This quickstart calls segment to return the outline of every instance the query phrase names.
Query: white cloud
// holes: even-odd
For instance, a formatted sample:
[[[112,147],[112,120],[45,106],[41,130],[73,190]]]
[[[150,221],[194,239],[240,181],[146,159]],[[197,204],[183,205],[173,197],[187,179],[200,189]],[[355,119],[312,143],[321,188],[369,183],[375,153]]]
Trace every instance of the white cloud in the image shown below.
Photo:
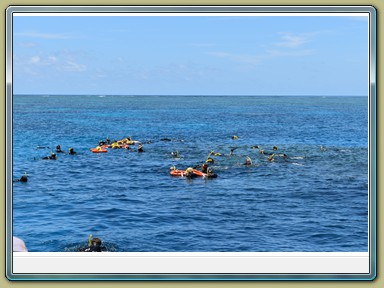
[[[48,61],[51,63],[57,63],[59,61],[57,57],[53,56],[48,56]]]
[[[306,34],[294,35],[290,33],[279,33],[282,34],[280,43],[279,41],[276,45],[291,48],[297,48],[310,41],[311,36],[310,34]]]
[[[15,36],[28,37],[32,38],[47,39],[70,39],[74,37],[67,34],[55,33],[48,33],[30,32],[23,32],[21,33],[15,33]]]
[[[37,64],[40,63],[40,59],[41,60],[39,56],[33,56],[29,59],[29,63],[33,64]]]
[[[71,72],[82,72],[87,70],[87,69],[86,65],[81,64],[71,61],[66,61],[66,63],[60,68],[64,71]]]

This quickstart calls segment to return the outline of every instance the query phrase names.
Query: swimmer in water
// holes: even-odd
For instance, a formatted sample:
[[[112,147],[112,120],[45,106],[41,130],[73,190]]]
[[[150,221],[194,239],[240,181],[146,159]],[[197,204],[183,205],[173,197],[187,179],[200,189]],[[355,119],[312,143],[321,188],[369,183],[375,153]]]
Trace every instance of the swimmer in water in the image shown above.
[[[86,248],[80,248],[79,250],[82,252],[101,252],[106,251],[106,247],[101,246],[102,243],[101,239],[95,237],[93,239],[91,234],[88,240],[88,245],[90,245]]]
[[[231,137],[233,141],[234,140],[238,140],[239,138],[239,137],[235,135]]]
[[[245,163],[243,165],[249,166],[252,165],[252,161],[250,157],[247,157]]]
[[[58,145],[56,147],[56,153],[64,153],[61,149],[61,147],[62,146]]]
[[[279,149],[278,148],[275,144],[275,146],[273,146],[273,150],[275,151]]]
[[[282,154],[277,154],[274,156],[278,156],[284,158],[282,159],[286,159],[289,157],[284,153]]]
[[[210,157],[208,157],[206,161],[206,163],[214,163],[214,159]]]
[[[185,172],[185,177],[190,178],[192,178],[196,176],[193,171],[194,169],[191,167],[190,167],[186,169]]]
[[[270,162],[274,161],[274,158],[275,154],[271,154],[268,158],[269,163]]]
[[[28,176],[26,171],[23,176],[22,175],[20,179],[13,180],[13,182],[27,182],[28,180]]]
[[[143,145],[139,144],[138,147],[137,152],[144,152],[143,147]]]
[[[203,173],[207,173],[208,167],[208,166],[205,162],[203,165],[202,163],[201,169]]]
[[[69,153],[67,154],[73,155],[78,154],[73,150],[75,149],[71,147],[70,149],[69,147]]]
[[[259,146],[257,146],[259,150],[259,153],[265,155],[272,155],[273,153],[264,152],[266,151]]]
[[[232,148],[231,148],[229,156],[230,154],[230,156],[234,155],[234,151],[240,147],[234,147]]]
[[[52,152],[50,156],[43,157],[42,159],[45,160],[56,160],[57,158],[56,154]]]
[[[171,152],[172,157],[176,158],[180,158],[180,154],[179,151],[173,151],[175,152]]]
[[[205,177],[210,178],[216,178],[217,176],[217,174],[215,174],[212,168],[207,168],[206,175]],[[204,171],[203,173],[205,173]]]

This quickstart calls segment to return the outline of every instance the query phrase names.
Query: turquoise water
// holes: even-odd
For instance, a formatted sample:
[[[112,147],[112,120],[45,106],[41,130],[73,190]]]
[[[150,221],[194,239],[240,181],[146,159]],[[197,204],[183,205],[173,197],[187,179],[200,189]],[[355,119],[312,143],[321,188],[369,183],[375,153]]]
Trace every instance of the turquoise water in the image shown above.
[[[86,243],[89,235],[101,238],[110,251],[262,251],[351,251],[368,251],[368,99],[364,97],[295,97],[203,96],[112,96],[96,95],[84,96],[14,95],[13,100],[13,178],[19,178],[26,170],[29,177],[27,183],[13,183],[13,233],[25,241],[29,251],[74,251]],[[220,152],[211,166],[219,176],[214,179],[194,179],[174,178],[169,175],[169,168],[174,165],[180,169],[202,164],[212,150]],[[144,143],[144,153],[119,149],[100,154],[93,154],[88,150],[107,137],[118,140],[129,136]],[[270,153],[274,145],[278,146],[278,153],[286,153],[290,158],[276,157],[272,163],[256,149],[250,148],[257,144]],[[59,143],[66,152],[70,146],[77,151],[77,155],[59,154],[56,161],[40,159],[50,154]],[[241,165],[248,155],[253,161],[252,167]],[[180,158],[172,158],[172,151],[180,151]],[[228,155],[235,146],[234,155]],[[50,148],[37,149],[38,145]],[[238,140],[230,139],[237,134]]]

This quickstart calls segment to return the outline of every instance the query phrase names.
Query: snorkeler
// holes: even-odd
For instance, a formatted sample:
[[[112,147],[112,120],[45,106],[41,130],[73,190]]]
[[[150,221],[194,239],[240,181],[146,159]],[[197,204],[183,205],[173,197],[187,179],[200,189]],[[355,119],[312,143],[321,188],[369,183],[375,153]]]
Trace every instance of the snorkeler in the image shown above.
[[[247,157],[245,163],[242,164],[248,166],[252,165],[252,161],[250,157]]]
[[[57,145],[56,148],[56,153],[63,153],[65,152],[61,150],[61,146],[59,145]]]
[[[140,143],[138,146],[137,152],[144,152],[143,147],[142,143],[141,145]]]
[[[71,147],[70,149],[69,147],[69,153],[67,154],[74,155],[78,153],[73,150],[75,149]]]
[[[51,155],[49,156],[44,157],[41,159],[46,160],[56,160],[57,158],[56,154],[52,152],[51,151]]]
[[[203,165],[202,163],[201,169],[203,173],[207,173],[208,167],[208,166],[205,162]]]
[[[172,157],[176,158],[180,158],[180,154],[179,151],[173,151],[175,152],[171,152]]]
[[[26,171],[23,176],[22,175],[20,179],[13,180],[13,182],[27,182],[28,180],[28,176]]]
[[[92,234],[91,234],[88,240],[88,247],[86,248],[80,248],[79,251],[82,252],[102,252],[107,250],[106,247],[102,246],[101,247],[102,242],[101,239],[97,238],[92,238]]]
[[[214,159],[210,157],[208,157],[206,161],[206,163],[214,163]]]
[[[217,176],[217,174],[215,174],[212,168],[207,168],[206,172],[203,171],[203,173],[206,173],[206,176],[204,177],[209,178],[216,178]]]
[[[192,178],[196,176],[194,172],[194,169],[191,167],[190,167],[186,169],[184,173],[184,176],[188,178]]]
[[[234,147],[232,148],[231,148],[229,156],[230,154],[230,156],[234,155],[234,151],[240,147]]]

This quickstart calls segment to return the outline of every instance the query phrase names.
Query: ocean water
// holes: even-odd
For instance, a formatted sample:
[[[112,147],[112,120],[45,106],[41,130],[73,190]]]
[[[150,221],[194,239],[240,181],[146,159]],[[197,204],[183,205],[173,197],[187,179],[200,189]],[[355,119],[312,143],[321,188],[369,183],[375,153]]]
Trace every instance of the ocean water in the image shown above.
[[[25,241],[29,251],[50,252],[73,251],[86,244],[89,234],[101,238],[109,251],[156,252],[227,252],[329,252],[333,251],[360,252],[368,251],[368,99],[364,97],[291,97],[209,96],[126,96],[92,95],[86,96],[14,95],[13,100],[13,179],[19,178],[27,171],[28,183],[13,182],[13,233]],[[169,168],[174,165],[180,169],[200,165],[206,160],[210,151],[220,152],[223,156],[213,156],[215,161],[211,166],[219,176],[214,179],[188,179],[169,176]],[[122,149],[109,149],[108,153],[94,154],[89,149],[97,146],[99,141],[107,137],[118,140],[128,136],[144,143],[144,153]],[[275,144],[278,148],[277,153],[286,153],[288,158],[275,157],[272,163],[256,149],[250,149],[254,145],[258,145],[270,153]],[[59,143],[65,152],[71,146],[77,151],[76,155],[58,154],[58,160],[43,160]],[[248,156],[254,161],[252,166],[241,165]],[[172,158],[172,151],[179,151],[180,157]],[[236,147],[234,154],[229,155],[231,149]],[[232,139],[233,134],[239,136],[237,140]]]

